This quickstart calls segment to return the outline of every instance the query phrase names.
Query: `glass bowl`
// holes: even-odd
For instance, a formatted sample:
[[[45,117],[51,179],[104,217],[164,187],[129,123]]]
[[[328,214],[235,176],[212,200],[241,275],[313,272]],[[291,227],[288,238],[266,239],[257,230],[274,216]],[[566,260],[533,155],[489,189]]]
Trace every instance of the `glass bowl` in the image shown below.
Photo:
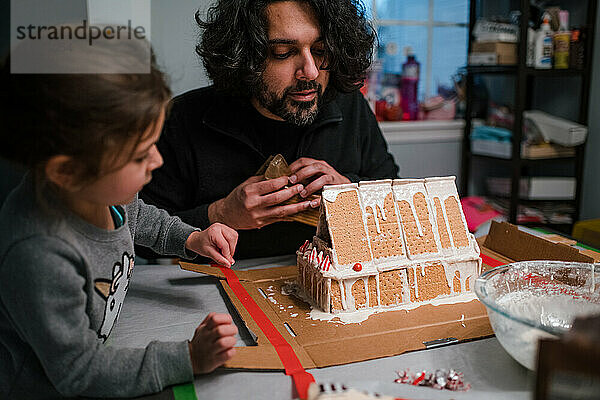
[[[569,330],[576,317],[600,314],[600,264],[551,261],[523,261],[509,264],[492,269],[482,274],[475,282],[475,293],[486,307],[491,325],[499,342],[510,355],[523,366],[531,370],[536,369],[538,340],[542,338],[557,338]]]

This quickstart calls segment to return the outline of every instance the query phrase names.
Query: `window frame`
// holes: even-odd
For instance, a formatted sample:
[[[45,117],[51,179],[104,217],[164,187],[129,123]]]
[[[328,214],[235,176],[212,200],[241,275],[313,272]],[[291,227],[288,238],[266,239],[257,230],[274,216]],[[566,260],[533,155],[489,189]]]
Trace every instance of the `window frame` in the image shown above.
[[[427,21],[388,19],[379,19],[377,12],[377,0],[362,0],[363,4],[367,7],[371,17],[371,21],[376,32],[378,32],[380,26],[425,26],[427,29],[427,49],[425,79],[425,97],[429,97],[433,95],[431,91],[433,78],[432,74],[433,42],[434,28],[439,27],[457,27],[464,28],[468,30],[469,26],[469,21],[464,23],[435,21],[434,16],[434,4],[435,0],[428,0],[428,16]],[[469,9],[469,2],[474,0],[467,0],[467,12]]]

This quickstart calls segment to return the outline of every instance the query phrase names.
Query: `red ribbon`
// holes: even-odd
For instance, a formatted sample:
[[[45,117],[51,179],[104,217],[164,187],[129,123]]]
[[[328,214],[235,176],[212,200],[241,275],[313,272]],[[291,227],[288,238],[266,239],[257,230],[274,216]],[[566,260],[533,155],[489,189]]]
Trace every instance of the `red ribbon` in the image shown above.
[[[305,371],[300,361],[291,346],[279,332],[241,284],[238,277],[232,269],[226,267],[218,266],[224,274],[228,284],[235,294],[265,335],[269,341],[274,347],[278,355],[284,366],[286,375],[291,376],[298,394],[301,399],[306,399],[308,395],[308,388],[315,380],[311,374]]]
[[[270,342],[274,347],[284,367],[286,375],[291,376],[298,394],[301,399],[306,399],[308,395],[308,389],[311,383],[316,382],[311,373],[306,372],[290,344],[283,337],[241,284],[238,277],[232,269],[214,264],[212,266],[218,266],[223,273],[229,286],[257,324]],[[482,261],[487,265],[494,267],[505,264],[488,256],[481,254]]]
[[[490,257],[483,254],[480,254],[481,260],[482,258],[483,263],[493,268],[496,267],[503,265],[505,265],[506,264],[495,259]]]

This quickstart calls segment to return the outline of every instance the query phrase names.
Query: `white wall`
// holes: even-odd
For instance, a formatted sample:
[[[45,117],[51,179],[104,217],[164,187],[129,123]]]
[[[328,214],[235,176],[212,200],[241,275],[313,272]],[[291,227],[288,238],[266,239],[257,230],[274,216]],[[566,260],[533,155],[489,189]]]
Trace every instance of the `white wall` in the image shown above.
[[[596,17],[596,30],[594,40],[594,50],[593,65],[589,112],[589,126],[588,139],[586,149],[584,173],[581,219],[585,219],[600,218],[600,12]]]
[[[460,182],[461,153],[464,121],[420,121],[418,122],[384,122],[380,124],[390,152],[394,157],[400,168],[400,177],[405,178],[420,178],[434,176],[442,176],[453,175],[457,177],[457,183]]]
[[[389,150],[395,159],[400,168],[400,176],[403,178],[421,178],[435,176],[456,176],[458,185],[460,181],[461,154],[462,144],[460,139],[447,142],[432,143],[389,144]]]
[[[175,96],[189,90],[200,87],[207,86],[209,83],[200,59],[195,52],[195,48],[199,35],[199,29],[194,19],[195,12],[200,8],[203,17],[212,0],[152,0],[152,30],[152,43],[157,56],[157,60],[162,69],[169,73],[170,84]]]

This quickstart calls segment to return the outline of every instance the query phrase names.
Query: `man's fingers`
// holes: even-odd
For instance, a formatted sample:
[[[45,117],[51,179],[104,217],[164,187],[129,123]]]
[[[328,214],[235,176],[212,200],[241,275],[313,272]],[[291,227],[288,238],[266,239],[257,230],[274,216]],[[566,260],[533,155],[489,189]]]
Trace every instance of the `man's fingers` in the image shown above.
[[[323,175],[316,179],[308,185],[306,187],[300,194],[301,197],[305,197],[310,195],[322,189],[324,185],[333,184],[334,182],[334,177],[331,175],[325,174],[327,175]]]
[[[274,192],[279,190],[283,188],[288,182],[288,176],[284,176],[274,179],[264,180],[253,184],[253,191],[260,196]]]
[[[283,205],[270,208],[263,218],[263,219],[269,223],[281,221],[285,220],[289,216],[296,214],[307,209],[311,207],[311,200],[301,202],[287,205]]]
[[[311,200],[310,203],[310,207],[313,208],[318,208],[321,204],[322,198],[321,196],[317,196],[317,197]]]
[[[294,186],[284,189],[278,191],[274,193],[269,194],[262,197],[262,206],[273,206],[278,205],[294,196],[304,190],[304,185],[294,185]]]
[[[289,166],[292,173],[296,172],[303,167],[307,165],[309,165],[316,162],[317,160],[311,158],[305,157],[303,157],[298,159],[291,164]]]
[[[254,175],[256,176],[252,176],[245,181],[244,182],[243,184],[250,184],[254,183],[261,182],[265,179],[264,178],[262,175]]]
[[[295,176],[297,182],[307,182],[311,180],[311,178],[317,175],[321,175],[329,173],[332,169],[324,164],[318,163],[314,163],[303,167],[294,173],[292,176]]]

